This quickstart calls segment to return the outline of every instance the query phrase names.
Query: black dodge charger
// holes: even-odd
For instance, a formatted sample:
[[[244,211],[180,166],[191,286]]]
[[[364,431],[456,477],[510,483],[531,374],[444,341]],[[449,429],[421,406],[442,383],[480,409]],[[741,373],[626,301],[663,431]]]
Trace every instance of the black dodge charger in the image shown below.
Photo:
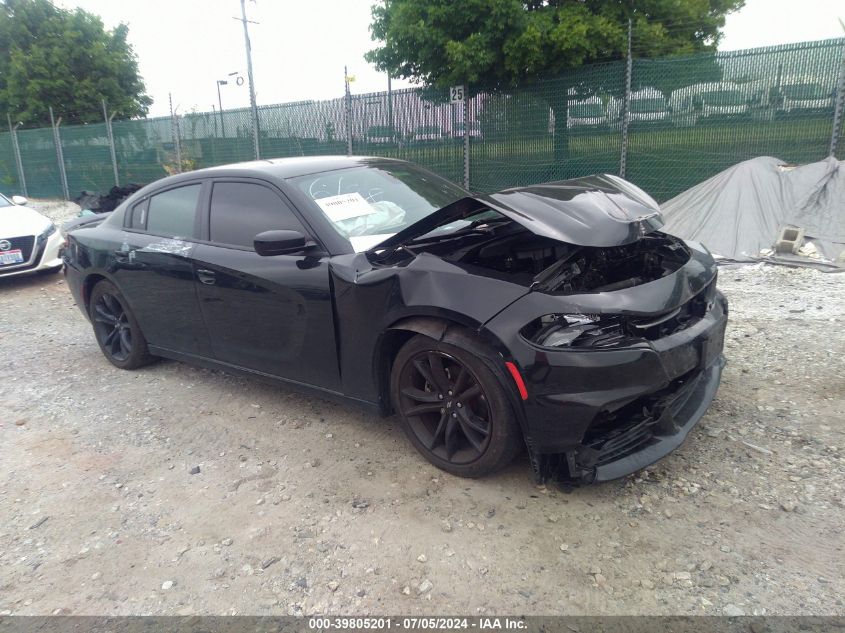
[[[478,477],[500,469],[525,446],[538,481],[591,482],[621,477],[656,461],[679,445],[710,404],[720,382],[727,302],[716,288],[716,265],[705,247],[664,234],[658,204],[643,191],[616,176],[604,175],[474,195],[412,163],[381,158],[316,157],[260,161],[206,169],[165,178],[136,192],[104,220],[70,230],[64,256],[70,289],[93,328],[102,353],[116,367],[133,370],[160,356],[276,381],[326,397],[355,402],[385,414],[396,411],[411,442],[432,464],[459,476]]]

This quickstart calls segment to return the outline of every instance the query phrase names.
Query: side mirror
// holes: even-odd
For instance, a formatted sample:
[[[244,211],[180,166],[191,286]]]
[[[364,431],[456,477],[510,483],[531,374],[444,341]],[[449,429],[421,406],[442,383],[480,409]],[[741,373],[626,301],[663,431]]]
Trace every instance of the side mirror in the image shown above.
[[[25,196],[16,195],[12,197],[11,202],[12,200],[13,204],[21,206],[26,205],[28,204],[28,200]]]
[[[254,237],[254,248],[257,254],[261,256],[271,256],[300,253],[306,248],[308,242],[306,236],[297,231],[289,230],[271,230],[260,233]]]

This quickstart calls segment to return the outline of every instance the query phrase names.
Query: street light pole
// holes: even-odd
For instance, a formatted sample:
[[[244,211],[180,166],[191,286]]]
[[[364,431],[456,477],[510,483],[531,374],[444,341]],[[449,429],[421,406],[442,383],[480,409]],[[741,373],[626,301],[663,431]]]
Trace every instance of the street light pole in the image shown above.
[[[217,83],[219,113],[221,128],[221,135],[224,139],[226,135],[225,131],[224,114],[222,106],[221,92],[220,87],[228,84],[228,80],[218,79]],[[243,78],[240,76],[238,71],[228,73],[228,77],[235,77],[235,84],[239,86],[243,84]]]
[[[227,85],[229,81],[223,80],[217,80],[218,103],[221,128],[221,136],[225,139],[225,127],[223,114],[222,101],[221,93],[220,88],[221,85]]]

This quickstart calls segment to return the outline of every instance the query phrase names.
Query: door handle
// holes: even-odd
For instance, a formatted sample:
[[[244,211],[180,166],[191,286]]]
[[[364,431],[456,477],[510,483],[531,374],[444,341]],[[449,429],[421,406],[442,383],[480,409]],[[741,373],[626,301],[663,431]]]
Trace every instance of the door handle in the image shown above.
[[[214,285],[216,282],[216,274],[212,271],[204,269],[197,269],[197,276],[201,283],[208,285]]]

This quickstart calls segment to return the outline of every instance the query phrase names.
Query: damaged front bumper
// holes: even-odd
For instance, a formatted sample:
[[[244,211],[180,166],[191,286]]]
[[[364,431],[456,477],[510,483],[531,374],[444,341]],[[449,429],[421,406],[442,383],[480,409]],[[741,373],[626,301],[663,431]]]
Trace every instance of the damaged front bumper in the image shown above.
[[[727,300],[713,288],[706,313],[689,326],[665,337],[615,349],[567,350],[540,350],[527,344],[517,351],[517,358],[527,385],[528,397],[522,404],[523,425],[537,481],[555,481],[561,483],[586,483],[611,480],[630,474],[657,461],[679,446],[710,405],[717,391],[725,361],[722,354],[727,316]]]
[[[683,443],[689,432],[706,411],[716,394],[725,362],[724,356],[720,355],[708,366],[692,375],[664,396],[645,398],[648,403],[618,427],[594,434],[577,448],[564,454],[566,471],[561,470],[560,458],[542,457],[536,465],[539,472],[546,470],[546,477],[563,481],[562,474],[568,479],[587,483],[607,481],[625,476],[647,467],[670,453]]]

